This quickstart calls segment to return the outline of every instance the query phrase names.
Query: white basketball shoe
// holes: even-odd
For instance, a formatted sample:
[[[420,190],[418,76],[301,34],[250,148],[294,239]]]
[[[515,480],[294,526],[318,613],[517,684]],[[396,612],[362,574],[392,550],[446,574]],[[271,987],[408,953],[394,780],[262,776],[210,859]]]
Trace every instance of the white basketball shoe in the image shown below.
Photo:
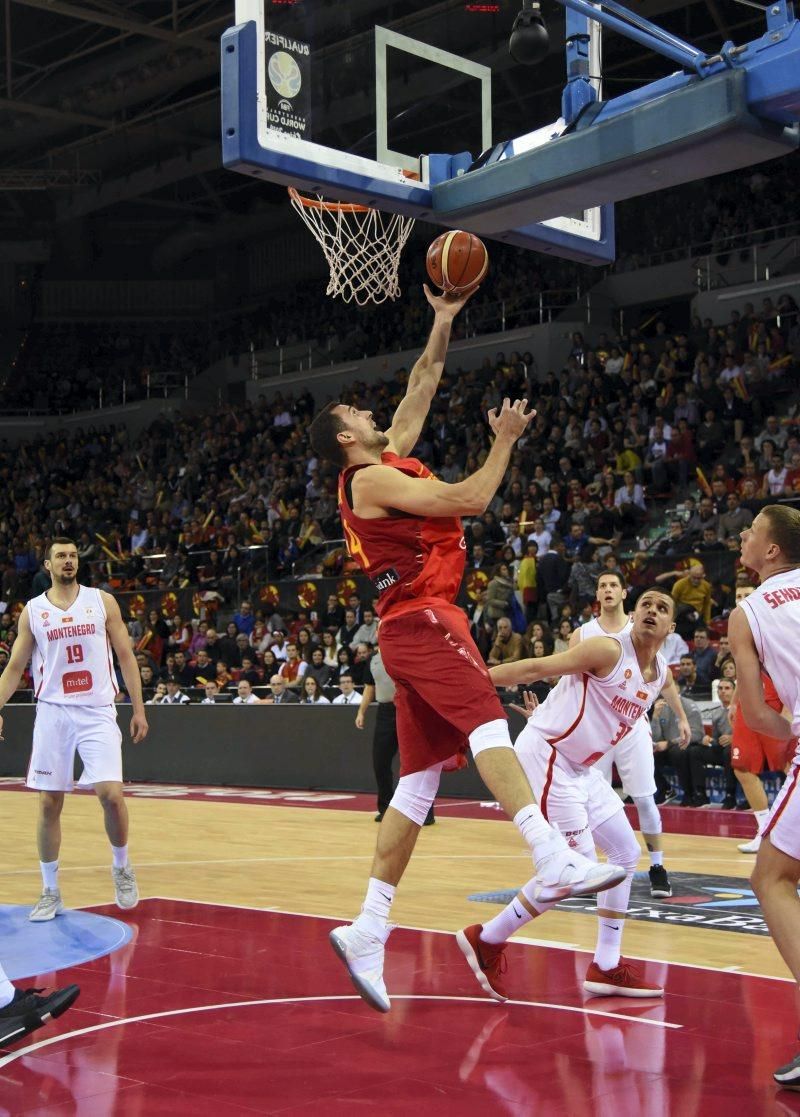
[[[606,890],[623,881],[627,873],[623,867],[609,863],[602,863],[588,859],[570,847],[563,840],[537,851],[536,873],[534,889],[536,901],[544,903],[584,896]]]
[[[373,1008],[382,1013],[389,1012],[391,1005],[386,989],[383,977],[383,969],[385,948],[384,941],[352,924],[336,928],[330,932],[329,940],[335,952],[345,965],[354,986],[362,998]]]

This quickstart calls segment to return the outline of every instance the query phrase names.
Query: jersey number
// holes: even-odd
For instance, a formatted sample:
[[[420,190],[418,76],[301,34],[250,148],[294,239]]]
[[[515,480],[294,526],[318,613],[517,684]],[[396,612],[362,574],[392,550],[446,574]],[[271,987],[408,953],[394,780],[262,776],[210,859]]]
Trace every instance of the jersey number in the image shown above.
[[[368,568],[370,564],[360,539],[350,525],[343,521],[343,525],[349,554],[353,558],[360,556],[363,561],[364,567]]]
[[[616,734],[612,739],[610,743],[612,747],[618,744],[630,731],[632,727],[623,722],[619,722],[618,730]]]
[[[84,658],[83,653],[83,649],[81,644],[75,644],[71,645],[67,645],[66,649],[67,659],[69,664],[82,663]]]

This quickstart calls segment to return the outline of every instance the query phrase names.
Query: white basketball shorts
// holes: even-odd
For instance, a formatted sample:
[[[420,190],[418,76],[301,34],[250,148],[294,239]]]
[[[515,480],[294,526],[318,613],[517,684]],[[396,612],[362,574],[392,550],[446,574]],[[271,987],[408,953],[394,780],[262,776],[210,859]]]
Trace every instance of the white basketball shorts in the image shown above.
[[[603,775],[593,766],[575,765],[562,756],[529,722],[517,738],[515,745],[515,751],[545,818],[565,835],[576,834],[588,827],[593,829],[624,809],[622,802]]]
[[[769,836],[770,842],[779,850],[791,858],[800,861],[800,788],[800,759],[796,756],[784,784],[774,802],[767,820],[761,831],[763,836]]]
[[[78,782],[81,787],[109,781],[122,782],[121,733],[117,723],[115,705],[98,706],[62,705],[39,701],[37,705],[31,758],[26,782],[28,787],[38,790],[67,792],[73,790],[74,757],[77,750],[83,764],[83,771]]]
[[[615,747],[598,760],[594,766],[610,783],[612,775],[612,766],[616,765],[625,793],[634,798],[653,796],[656,792],[652,736],[649,720],[643,715],[630,732]]]

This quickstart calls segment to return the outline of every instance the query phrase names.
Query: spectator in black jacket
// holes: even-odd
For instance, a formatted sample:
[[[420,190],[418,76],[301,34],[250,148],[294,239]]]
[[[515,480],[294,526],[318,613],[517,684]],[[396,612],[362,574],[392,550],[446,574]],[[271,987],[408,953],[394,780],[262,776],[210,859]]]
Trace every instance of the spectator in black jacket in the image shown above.
[[[326,607],[322,616],[321,625],[323,629],[332,628],[339,629],[344,622],[344,608],[339,601],[336,593],[328,594]]]
[[[537,585],[539,597],[539,615],[547,618],[548,605],[553,610],[552,617],[557,617],[563,594],[569,578],[571,566],[564,556],[564,542],[557,536],[552,539],[548,550],[537,559]],[[552,595],[559,595],[558,600],[554,597],[551,601],[547,601]]]

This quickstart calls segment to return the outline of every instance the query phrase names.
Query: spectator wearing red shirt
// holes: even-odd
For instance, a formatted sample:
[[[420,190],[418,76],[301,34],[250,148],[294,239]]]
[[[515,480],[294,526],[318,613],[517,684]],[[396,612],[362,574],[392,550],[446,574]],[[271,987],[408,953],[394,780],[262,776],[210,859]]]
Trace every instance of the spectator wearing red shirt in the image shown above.
[[[296,642],[288,641],[286,645],[286,660],[282,663],[278,673],[285,682],[287,686],[299,691],[302,683],[302,679],[306,672],[308,664],[300,658]]]
[[[696,461],[696,452],[694,435],[686,419],[682,417],[672,431],[672,437],[668,444],[667,459],[670,464],[670,469],[677,478],[679,483],[682,488],[686,486],[690,469],[694,469]]]

